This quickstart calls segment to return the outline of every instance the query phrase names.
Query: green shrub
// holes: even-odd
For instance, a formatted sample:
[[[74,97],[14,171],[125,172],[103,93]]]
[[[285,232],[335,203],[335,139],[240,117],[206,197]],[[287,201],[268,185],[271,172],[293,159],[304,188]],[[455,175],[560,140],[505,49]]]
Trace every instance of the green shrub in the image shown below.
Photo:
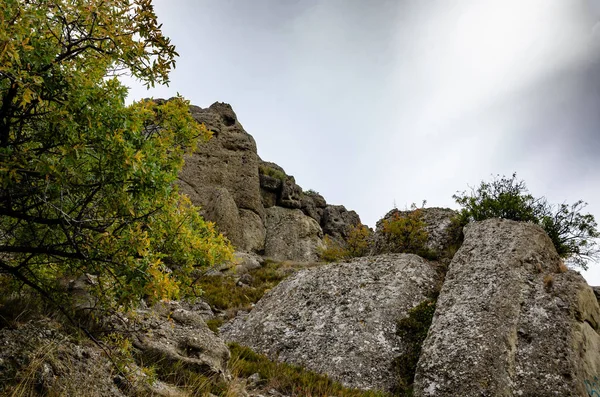
[[[319,248],[318,252],[320,259],[328,263],[335,262],[349,258],[350,254],[347,248],[343,244],[338,241],[331,238],[330,236],[326,235],[323,240],[323,247]]]
[[[320,195],[320,193],[312,189],[309,189],[305,191],[302,193],[309,195]]]
[[[470,193],[464,192],[455,194],[453,197],[462,208],[459,218],[460,223],[465,223],[493,218],[501,218],[534,223],[542,227],[550,237],[558,253],[564,258],[568,258],[571,264],[586,269],[588,261],[596,261],[600,255],[598,244],[599,233],[597,229],[597,224],[593,215],[581,213],[587,204],[580,200],[571,205],[567,204],[554,205],[548,203],[545,197],[536,198],[530,194],[524,182],[517,179],[516,172],[509,178],[497,175],[491,182],[482,182],[477,189],[471,189]]]
[[[347,245],[347,250],[350,257],[359,257],[367,255],[369,250],[370,243],[369,239],[371,234],[369,228],[360,223],[351,227],[350,228],[346,239]]]
[[[402,396],[412,395],[412,386],[423,343],[427,336],[428,331],[431,325],[436,306],[436,299],[427,299],[409,311],[407,317],[402,319],[397,322],[396,334],[401,337],[406,346],[405,352],[393,361],[398,375],[398,383],[394,392]]]
[[[263,164],[262,164],[260,165],[259,166],[259,173],[263,175],[265,175],[284,181],[287,179],[287,175],[283,172],[276,169]]]
[[[364,256],[368,254],[370,245],[370,231],[368,227],[359,223],[359,224],[352,226],[348,229],[348,233],[344,242],[326,235],[323,241],[324,245],[319,251],[319,257],[326,262],[335,262],[352,258]]]
[[[394,246],[396,251],[402,253],[413,253],[431,259],[435,259],[438,255],[425,247],[429,236],[426,230],[426,224],[423,220],[423,212],[421,208],[417,208],[413,203],[412,211],[405,213],[395,212],[390,220],[386,219],[383,220],[383,233]]]
[[[240,309],[249,309],[269,290],[273,288],[289,274],[281,268],[282,264],[277,262],[268,262],[263,267],[256,269],[250,270],[249,273],[252,277],[252,281],[249,286],[243,287],[237,286],[235,278],[230,275],[215,276],[205,275],[201,277],[196,281],[196,285],[202,290],[202,298],[212,307],[219,310]]]

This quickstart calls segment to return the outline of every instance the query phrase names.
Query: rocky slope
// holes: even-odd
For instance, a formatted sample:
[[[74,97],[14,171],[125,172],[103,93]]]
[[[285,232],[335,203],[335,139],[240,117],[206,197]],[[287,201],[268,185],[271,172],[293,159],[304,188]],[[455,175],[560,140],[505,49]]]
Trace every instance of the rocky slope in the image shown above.
[[[419,359],[414,387],[415,396],[586,396],[600,369],[600,308],[592,290],[578,273],[564,267],[548,236],[537,226],[505,220],[490,220],[471,224],[466,228],[464,243],[452,260],[438,299],[436,311]],[[401,254],[375,256],[303,271],[284,282],[263,298],[248,316],[239,318],[222,330],[225,337],[248,345],[277,359],[301,364],[353,386],[391,390],[398,381],[398,374],[392,370],[392,363],[405,349],[405,341],[394,333],[395,322],[430,295],[436,280],[435,264],[412,255]]]
[[[350,227],[360,223],[359,215],[339,205],[329,205],[321,195],[312,191],[305,192],[279,165],[261,160],[258,155],[255,140],[242,127],[230,105],[217,102],[206,109],[191,106],[191,112],[197,121],[205,124],[214,136],[207,144],[200,146],[197,152],[187,158],[185,166],[179,176],[181,191],[190,196],[194,204],[200,206],[206,219],[214,221],[222,232],[229,238],[238,250],[262,254],[280,260],[317,260],[317,252],[324,234],[334,237],[344,237]]]

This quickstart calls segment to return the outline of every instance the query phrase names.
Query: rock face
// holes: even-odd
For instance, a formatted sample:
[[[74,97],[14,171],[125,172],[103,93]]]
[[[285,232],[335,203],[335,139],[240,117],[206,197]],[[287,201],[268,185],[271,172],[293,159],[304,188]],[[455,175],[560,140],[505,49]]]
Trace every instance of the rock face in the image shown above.
[[[252,136],[243,129],[230,105],[216,102],[207,109],[191,106],[190,110],[197,121],[205,124],[207,128],[213,132],[213,138],[206,143],[199,146],[197,152],[186,158],[184,167],[179,176],[182,193],[188,194],[194,203],[205,208],[203,215],[209,220],[214,221],[222,232],[230,238],[234,245],[243,249],[253,249],[256,244],[254,236],[248,241],[243,229],[238,210],[248,210],[257,215],[260,219],[264,219],[264,211],[260,194],[258,168],[259,161],[255,142]],[[235,210],[231,207],[234,202]]]
[[[415,380],[415,396],[588,396],[588,389],[600,373],[600,337],[598,333],[600,310],[593,292],[580,275],[572,271],[559,273],[560,260],[548,236],[536,225],[493,219],[468,225],[465,229],[465,241],[452,261],[439,297],[433,322],[423,346]]]
[[[439,208],[433,207],[431,208],[425,208],[421,209],[423,222],[426,224],[425,230],[428,234],[428,239],[426,243],[426,247],[437,252],[443,252],[451,244],[454,239],[456,231],[452,228],[452,219],[457,213],[453,210],[445,208]],[[376,225],[375,240],[373,254],[389,253],[398,251],[393,242],[389,240],[383,231],[384,220],[391,221],[396,214],[403,216],[413,211],[401,211],[394,209],[386,214]]]
[[[141,321],[143,332],[136,334],[133,338],[133,345],[140,350],[142,355],[149,357],[153,361],[163,361],[181,364],[191,370],[210,375],[227,377],[227,366],[230,356],[229,350],[222,340],[210,330],[199,313],[192,307],[185,307],[176,301],[168,303],[159,303],[150,310],[138,310],[138,317]]]
[[[259,158],[253,137],[243,129],[230,105],[218,102],[205,109],[194,106],[189,107],[196,121],[205,124],[214,135],[208,143],[200,145],[196,153],[188,156],[179,177],[181,191],[189,196],[194,204],[200,206],[204,217],[208,220],[215,222],[219,230],[231,240],[237,250],[262,254],[283,260],[315,260],[323,235],[322,226],[333,236],[344,235],[348,227],[361,221],[354,211],[348,211],[342,206],[329,206],[322,196],[314,192],[306,192],[277,164],[263,161]],[[291,242],[294,235],[301,236],[301,242]],[[290,212],[282,209],[298,210],[292,217]],[[269,217],[265,209],[280,208],[269,212]],[[268,234],[269,230],[278,232]],[[282,221],[286,226],[282,230]],[[292,245],[287,246],[282,240]]]
[[[344,239],[346,238],[351,227],[361,224],[359,215],[354,211],[348,211],[343,205],[327,205],[324,209],[322,220],[323,231],[330,236]]]
[[[322,244],[322,230],[315,220],[306,216],[299,209],[291,209],[280,207],[272,207],[267,209],[267,236],[264,254],[267,257],[277,260],[287,260],[292,259],[302,261],[316,261],[318,258],[317,253]]]
[[[348,263],[333,264],[301,271],[280,284],[260,301],[247,317],[240,317],[220,330],[226,339],[249,346],[257,351],[286,362],[304,365],[309,369],[327,374],[346,385],[366,389],[391,389],[395,383],[391,361],[404,349],[402,340],[395,334],[396,322],[431,293],[439,276],[434,265],[417,256],[408,254],[397,254],[360,258]]]

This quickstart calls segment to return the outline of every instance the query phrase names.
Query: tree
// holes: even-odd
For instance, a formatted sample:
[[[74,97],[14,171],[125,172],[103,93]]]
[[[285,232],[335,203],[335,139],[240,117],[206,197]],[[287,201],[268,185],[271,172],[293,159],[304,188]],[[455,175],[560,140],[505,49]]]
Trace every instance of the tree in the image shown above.
[[[598,246],[598,239],[600,235],[597,229],[597,224],[593,215],[581,213],[587,204],[581,200],[571,205],[567,204],[554,205],[547,202],[546,197],[536,198],[530,194],[524,181],[518,179],[514,172],[510,178],[498,175],[490,182],[483,182],[469,193],[465,192],[455,194],[453,197],[462,208],[459,217],[463,224],[473,221],[479,221],[491,218],[501,218],[534,223],[542,227],[550,237],[559,255],[564,258],[568,259],[571,264],[586,269],[588,261],[596,261],[600,254]]]
[[[230,258],[232,250],[227,240],[211,224],[204,221],[187,198],[179,194],[175,181],[185,155],[194,149],[197,139],[208,140],[211,133],[191,117],[186,100],[178,97],[168,101],[141,101],[125,107],[126,88],[116,79],[118,74],[127,72],[150,85],[168,83],[168,73],[175,64],[176,50],[161,32],[150,0],[4,0],[0,8],[0,271],[13,287],[27,287],[59,304],[69,299],[60,282],[86,274],[93,282],[92,291],[104,308],[127,308],[143,296],[151,299],[172,298],[193,292],[192,274],[194,267],[210,265]]]

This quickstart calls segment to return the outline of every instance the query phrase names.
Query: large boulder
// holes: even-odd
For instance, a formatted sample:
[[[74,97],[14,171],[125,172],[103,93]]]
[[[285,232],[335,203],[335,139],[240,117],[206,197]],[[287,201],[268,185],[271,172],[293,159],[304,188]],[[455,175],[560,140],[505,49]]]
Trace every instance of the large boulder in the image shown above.
[[[453,258],[437,303],[434,319],[422,349],[415,380],[415,396],[449,396],[588,396],[586,389],[600,373],[600,337],[598,330],[600,319],[600,308],[592,290],[579,274],[565,269],[549,237],[538,226],[506,220],[491,219],[466,226],[464,244]]]
[[[460,231],[456,229],[456,225],[452,221],[457,214],[454,210],[446,208],[439,208],[434,207],[418,209],[422,215],[422,220],[425,224],[425,230],[428,234],[428,238],[425,247],[438,253],[442,253],[452,244],[456,241],[457,235]],[[377,222],[374,240],[375,240],[373,254],[389,253],[398,252],[398,248],[392,239],[384,233],[384,222],[393,220],[397,216],[405,216],[414,211],[401,211],[397,209],[393,209]]]
[[[150,309],[137,311],[136,321],[140,323],[141,332],[135,333],[132,337],[134,346],[140,351],[140,355],[148,362],[163,362],[181,365],[193,371],[208,375],[213,375],[225,379],[229,377],[227,366],[230,356],[229,350],[222,340],[211,331],[206,324],[200,311],[195,311],[193,307],[173,301],[166,303],[159,303]]]
[[[248,346],[275,359],[305,366],[311,370],[326,374],[348,386],[366,389],[392,389],[397,380],[393,370],[393,361],[405,348],[402,341],[395,333],[397,320],[406,316],[408,311],[432,293],[438,280],[438,272],[434,265],[415,255],[406,254],[359,258],[351,262],[326,265],[301,271],[284,281],[259,301],[253,310],[245,317],[240,317],[221,328],[221,333],[226,339]]]
[[[280,207],[271,207],[266,210],[267,214],[266,219],[266,238],[264,255],[275,260],[314,261],[318,259],[318,253],[319,249],[322,245],[323,232],[317,222],[313,219],[305,215],[299,209],[291,209]]]

